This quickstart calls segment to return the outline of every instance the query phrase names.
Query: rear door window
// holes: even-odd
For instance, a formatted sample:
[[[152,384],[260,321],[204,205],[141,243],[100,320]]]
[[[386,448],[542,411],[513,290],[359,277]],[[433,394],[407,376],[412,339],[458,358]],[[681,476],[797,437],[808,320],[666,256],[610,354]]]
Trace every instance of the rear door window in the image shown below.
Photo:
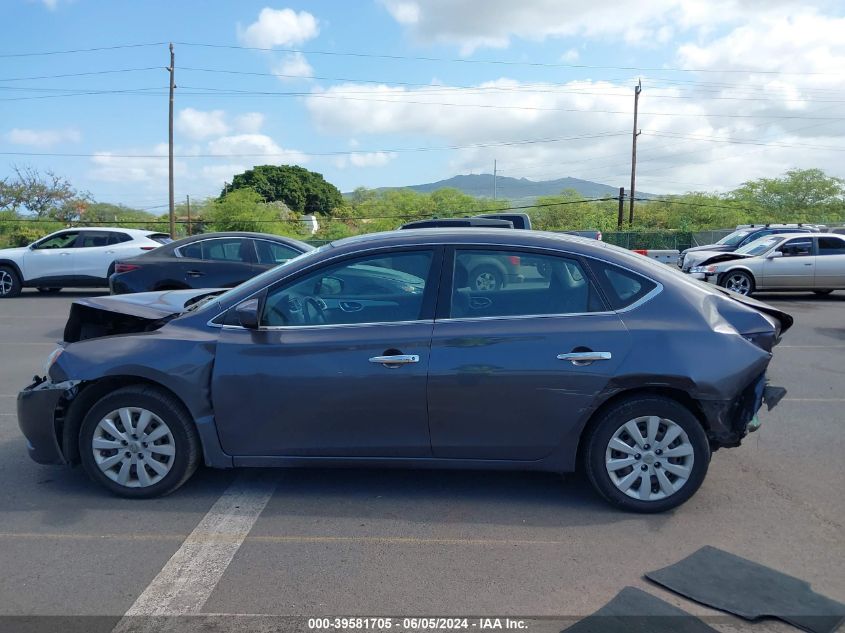
[[[458,249],[455,254],[451,302],[449,316],[455,318],[498,317],[567,314],[576,314],[603,311],[605,307],[581,265],[576,259],[521,251]]]
[[[259,239],[254,241],[256,248],[259,264],[268,265],[278,265],[284,263],[300,254],[299,251],[285,244]]]
[[[251,239],[237,238],[221,238],[217,239],[207,240],[202,243],[204,260],[217,261],[240,262],[247,263],[254,262],[255,258],[253,243]]]
[[[834,237],[818,237],[818,255],[845,255],[845,239]]]

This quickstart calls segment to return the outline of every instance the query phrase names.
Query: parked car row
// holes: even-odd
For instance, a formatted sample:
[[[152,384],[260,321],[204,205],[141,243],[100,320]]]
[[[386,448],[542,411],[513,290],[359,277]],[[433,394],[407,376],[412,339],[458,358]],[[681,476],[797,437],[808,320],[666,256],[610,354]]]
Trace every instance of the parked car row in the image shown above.
[[[832,231],[822,233],[819,226],[767,225],[763,227],[742,227],[716,244],[685,251],[678,263],[682,271],[694,277],[747,296],[757,291],[811,291],[822,296],[845,288],[845,235]]]

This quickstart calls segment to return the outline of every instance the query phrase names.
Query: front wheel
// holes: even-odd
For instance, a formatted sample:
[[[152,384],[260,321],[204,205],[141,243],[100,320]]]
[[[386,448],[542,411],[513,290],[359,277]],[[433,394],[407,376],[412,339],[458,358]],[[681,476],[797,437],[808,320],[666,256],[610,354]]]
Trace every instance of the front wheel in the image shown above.
[[[135,498],[147,498],[165,495],[177,489],[193,474],[199,464],[200,446],[195,427],[179,401],[172,395],[153,387],[137,385],[121,388],[103,397],[89,410],[82,423],[79,436],[79,451],[82,465],[89,476],[112,492],[121,496]]]
[[[0,298],[11,298],[20,295],[21,291],[21,282],[15,270],[8,266],[0,266]]]
[[[673,400],[658,396],[640,396],[621,401],[603,412],[592,428],[587,438],[585,460],[587,474],[594,488],[609,502],[625,510],[644,513],[660,512],[677,507],[689,499],[699,488],[706,474],[710,458],[710,447],[705,433],[698,419],[685,407]]]
[[[749,296],[755,291],[755,280],[748,272],[738,271],[730,271],[724,274],[720,280],[719,285],[740,295]]]

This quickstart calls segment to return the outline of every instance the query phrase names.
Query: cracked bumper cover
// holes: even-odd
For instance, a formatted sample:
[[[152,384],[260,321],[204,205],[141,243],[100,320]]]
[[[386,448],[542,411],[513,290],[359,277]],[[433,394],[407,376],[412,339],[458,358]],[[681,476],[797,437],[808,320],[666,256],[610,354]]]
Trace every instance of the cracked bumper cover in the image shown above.
[[[756,431],[759,426],[749,426],[764,403],[770,412],[786,395],[786,388],[768,385],[765,374],[762,374],[731,401],[701,401],[702,409],[708,424],[708,438],[714,448],[739,446],[743,438],[750,432]]]
[[[59,443],[57,429],[57,413],[62,398],[78,384],[74,381],[54,383],[41,379],[36,379],[33,383],[19,393],[17,399],[17,413],[19,426],[27,442],[27,449],[30,457],[36,462],[42,464],[67,464]]]

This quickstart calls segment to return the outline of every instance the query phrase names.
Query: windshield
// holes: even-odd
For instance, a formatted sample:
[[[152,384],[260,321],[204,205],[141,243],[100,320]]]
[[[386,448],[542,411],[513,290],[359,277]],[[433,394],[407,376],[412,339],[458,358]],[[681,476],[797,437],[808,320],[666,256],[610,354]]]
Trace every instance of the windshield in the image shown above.
[[[738,230],[733,232],[719,240],[716,244],[722,245],[735,246],[737,245],[752,232],[748,230]]]
[[[220,294],[214,297],[220,301],[224,301],[233,294],[246,290],[257,290],[274,277],[277,272],[280,268],[289,266],[295,262],[299,262],[304,259],[314,257],[332,247],[330,243],[319,247],[300,254],[295,257],[256,276],[243,283]],[[216,301],[209,301],[197,304],[194,310],[201,311],[205,309],[210,305],[216,304]]]
[[[768,236],[751,242],[734,252],[737,254],[756,256],[764,253],[784,239],[784,238],[777,236]]]

